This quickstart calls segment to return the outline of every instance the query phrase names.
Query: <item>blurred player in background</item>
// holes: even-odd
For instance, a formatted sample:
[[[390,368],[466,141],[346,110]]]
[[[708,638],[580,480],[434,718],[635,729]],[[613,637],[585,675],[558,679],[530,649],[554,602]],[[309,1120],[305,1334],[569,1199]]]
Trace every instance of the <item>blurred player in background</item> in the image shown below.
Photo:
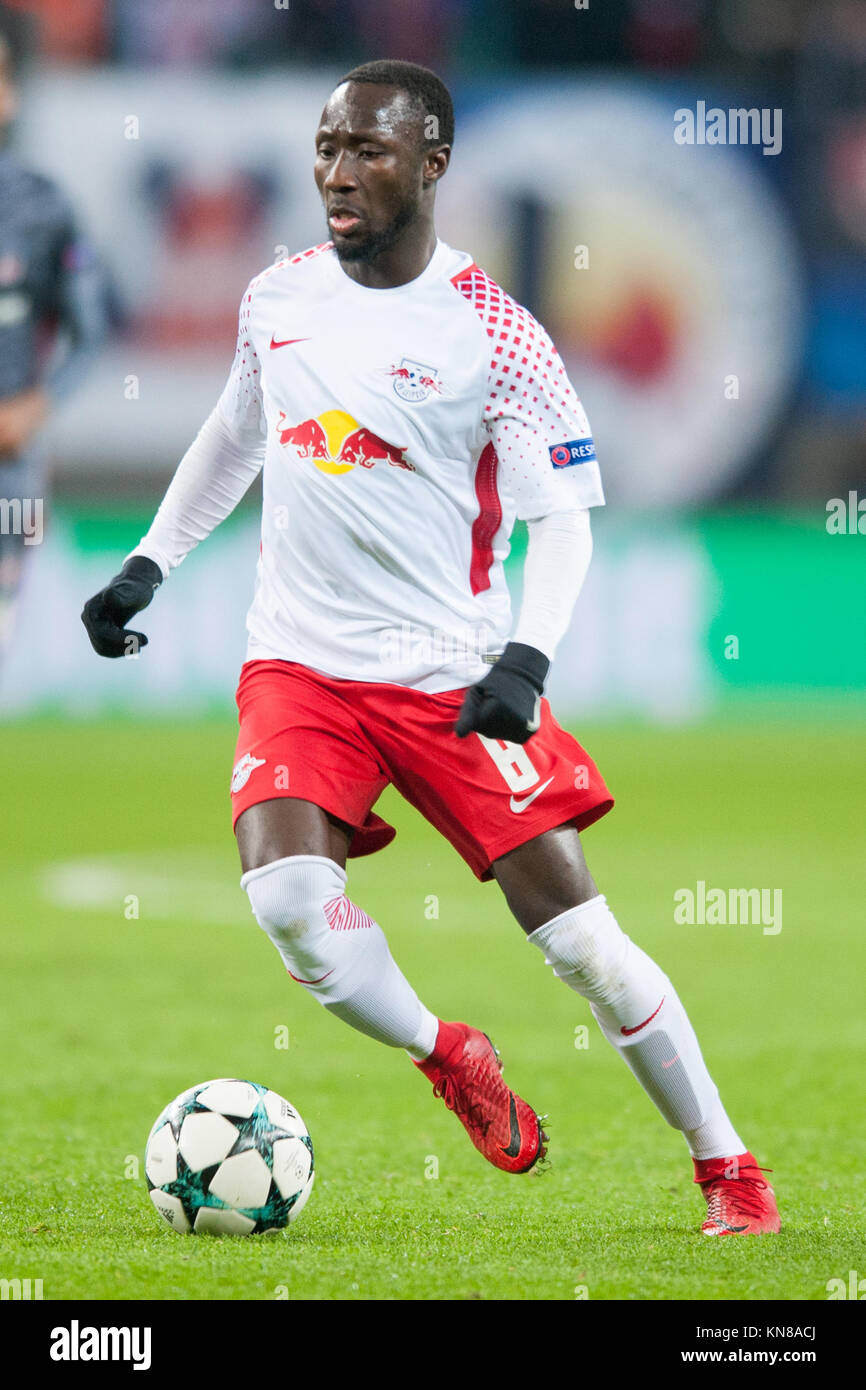
[[[591,559],[589,509],[605,502],[588,420],[546,331],[465,254],[437,239],[433,216],[436,185],[448,168],[454,123],[450,94],[433,72],[387,60],[353,69],[330,96],[317,131],[315,173],[333,239],[265,270],[243,296],[234,366],[221,399],[183,459],[150,530],[114,580],[85,605],[83,618],[96,652],[108,657],[137,652],[146,638],[124,628],[176,565],[228,515],[264,467],[262,546],[238,700],[241,726],[230,792],[245,887],[257,920],[276,946],[290,974],[339,1019],[384,1044],[405,1048],[488,1161],[507,1172],[527,1172],[546,1151],[540,1116],[503,1081],[498,1055],[486,1034],[465,1023],[444,1022],[424,1006],[392,957],[381,927],[346,897],[346,858],[378,851],[395,832],[371,810],[389,781],[451,842],[480,880],[495,878],[520,925],[558,977],[588,1000],[601,1028],[669,1124],[684,1133],[708,1207],[703,1229],[709,1236],[779,1230],[774,1194],[728,1118],[674,986],[658,965],[624,934],[586,867],[579,832],[609,811],[613,801],[591,757],[555,720],[541,692]],[[503,562],[516,516],[528,522],[529,539],[521,612],[513,632]]]
[[[108,290],[105,275],[96,255],[81,236],[68,201],[51,180],[21,164],[9,148],[12,124],[18,107],[18,81],[23,53],[22,30],[10,15],[0,11],[0,503],[0,665],[8,643],[26,550],[40,539],[46,478],[38,432],[55,404],[77,385],[105,338],[108,324]]]

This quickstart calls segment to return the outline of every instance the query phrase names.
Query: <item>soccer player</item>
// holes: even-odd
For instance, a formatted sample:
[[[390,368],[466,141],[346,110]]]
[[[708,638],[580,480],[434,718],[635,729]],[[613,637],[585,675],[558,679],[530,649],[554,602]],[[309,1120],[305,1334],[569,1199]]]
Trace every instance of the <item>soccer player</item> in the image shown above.
[[[149,531],[109,585],[85,604],[83,619],[99,655],[135,653],[147,638],[125,627],[179,562],[230,512],[263,468],[262,544],[237,699],[241,724],[230,791],[245,888],[255,915],[294,979],[343,1022],[410,1055],[489,1162],[508,1172],[527,1172],[544,1154],[547,1137],[534,1110],[507,1086],[491,1040],[474,1026],[436,1018],[400,971],[378,924],[346,895],[346,859],[380,850],[395,834],[371,809],[389,782],[454,845],[479,880],[496,879],[518,923],[558,978],[588,1000],[599,1025],[669,1124],[684,1133],[707,1205],[706,1234],[776,1232],[779,1220],[772,1190],[727,1115],[671,980],[621,929],[585,864],[579,832],[609,811],[613,801],[593,760],[554,719],[542,689],[591,559],[589,509],[604,502],[589,423],[544,329],[465,254],[436,239],[435,188],[448,167],[453,131],[452,99],[436,75],[414,65],[384,60],[353,69],[330,95],[316,135],[315,173],[332,239],[261,272],[243,295],[235,361],[222,397],[181,462]],[[529,537],[521,611],[514,631],[502,563],[516,515],[527,522]]]
[[[0,659],[9,640],[27,543],[35,536],[36,507],[41,508],[45,482],[38,432],[54,405],[79,382],[105,338],[108,324],[108,295],[104,273],[94,253],[81,236],[67,200],[50,180],[24,166],[7,146],[18,102],[19,32],[5,15],[0,17],[0,495],[4,503],[4,524],[0,532]],[[65,344],[58,354],[46,354],[46,343],[57,335]]]

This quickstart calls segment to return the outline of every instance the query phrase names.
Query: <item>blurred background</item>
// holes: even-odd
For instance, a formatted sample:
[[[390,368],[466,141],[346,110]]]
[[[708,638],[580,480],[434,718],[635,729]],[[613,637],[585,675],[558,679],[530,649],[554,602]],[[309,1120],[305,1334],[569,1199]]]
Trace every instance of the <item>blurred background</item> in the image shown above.
[[[0,122],[10,126],[0,161],[0,438],[29,434],[22,462],[0,461],[0,962],[3,1071],[0,1272],[45,1278],[45,1297],[264,1297],[290,1284],[293,1297],[568,1297],[585,1281],[593,1298],[826,1298],[828,1280],[862,1266],[863,1158],[862,835],[866,754],[866,10],[857,0],[400,0],[5,0],[12,48],[0,58]],[[589,864],[626,930],[674,976],[735,1122],[774,1177],[787,1228],[785,1249],[697,1250],[689,1234],[698,1212],[680,1137],[657,1120],[575,994],[553,987],[493,888],[476,883],[454,851],[389,787],[378,807],[399,831],[387,853],[352,861],[349,891],[384,927],[396,958],[433,1010],[489,1029],[507,1056],[509,1081],[556,1121],[553,1182],[502,1187],[392,1052],[342,1028],[286,980],[240,889],[227,792],[235,742],[234,696],[259,545],[258,490],[176,571],[139,622],[152,643],[138,660],[104,661],[93,654],[78,614],[143,534],[179,459],[217,399],[233,359],[238,301],[254,273],[327,236],[312,177],[313,133],[331,87],[353,63],[389,55],[436,68],[454,89],[458,122],[453,164],[439,191],[439,235],[477,260],[550,328],[590,416],[609,504],[594,513],[595,559],[548,687],[555,711],[598,761],[618,805],[587,837]],[[314,1133],[320,1177],[292,1259],[281,1244],[211,1254],[159,1240],[142,1182],[128,1182],[152,1119],[172,1095],[205,1076],[254,1076],[295,1101]],[[683,925],[673,917],[677,891],[702,884],[784,890],[784,930],[771,936],[757,923]],[[677,142],[678,113],[763,111],[782,147]],[[14,486],[46,506],[30,546],[8,532]],[[20,392],[46,380],[52,409],[34,433],[39,404]],[[508,574],[518,603],[524,533],[516,529]],[[425,1181],[428,1155],[442,1155],[442,1182]],[[14,49],[17,112],[7,70]]]
[[[453,86],[459,122],[453,166],[440,190],[439,235],[467,251],[545,322],[558,345],[591,419],[610,507],[596,518],[596,560],[550,687],[562,716],[689,721],[717,711],[811,704],[846,709],[866,692],[863,545],[856,508],[866,469],[866,8],[855,0],[605,0],[582,8],[565,0],[213,0],[6,0],[6,24],[21,58],[19,104],[8,142],[17,159],[53,180],[71,204],[83,254],[103,277],[104,330],[38,438],[47,473],[44,541],[26,552],[20,599],[9,612],[0,706],[9,716],[46,708],[86,715],[114,708],[185,713],[231,706],[257,549],[256,495],[174,575],[143,623],[155,645],[140,664],[95,661],[77,617],[83,599],[106,581],[146,527],[177,462],[218,396],[232,357],[238,300],[250,277],[266,265],[327,235],[312,179],[312,135],[324,100],[343,70],[370,57],[391,56],[430,64]],[[700,104],[781,112],[781,147],[676,143],[675,112]],[[523,536],[516,532],[510,575],[517,599]],[[828,511],[845,504],[846,528],[828,531]],[[63,357],[63,322],[51,350]],[[0,258],[0,296],[11,288]]]

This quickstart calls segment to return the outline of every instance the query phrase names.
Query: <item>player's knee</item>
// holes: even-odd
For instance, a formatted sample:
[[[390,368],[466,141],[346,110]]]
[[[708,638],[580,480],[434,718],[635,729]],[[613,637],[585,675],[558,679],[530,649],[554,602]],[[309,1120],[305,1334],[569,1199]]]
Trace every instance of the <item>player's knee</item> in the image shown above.
[[[290,856],[244,874],[240,883],[248,895],[253,913],[260,926],[278,946],[286,947],[296,944],[309,944],[327,925],[324,913],[324,903],[344,893],[345,874],[334,861],[318,856]]]
[[[603,896],[599,896],[577,906],[553,921],[562,923],[568,929],[554,933],[544,947],[547,958],[558,978],[592,999],[606,1003],[619,995],[624,987],[632,943],[618,925]]]

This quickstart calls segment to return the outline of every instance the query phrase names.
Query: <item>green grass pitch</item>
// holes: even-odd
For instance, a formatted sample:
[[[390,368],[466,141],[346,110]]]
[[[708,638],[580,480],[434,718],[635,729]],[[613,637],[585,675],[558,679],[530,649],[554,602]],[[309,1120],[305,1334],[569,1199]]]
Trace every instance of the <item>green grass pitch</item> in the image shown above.
[[[579,731],[618,798],[613,813],[583,837],[590,865],[621,923],[673,976],[736,1125],[773,1176],[785,1226],[779,1238],[706,1240],[698,1232],[703,1208],[682,1138],[666,1126],[596,1028],[585,1003],[556,982],[509,916],[496,885],[479,885],[449,847],[390,792],[381,804],[400,832],[388,851],[350,864],[350,894],[383,924],[397,960],[432,1010],[488,1030],[504,1055],[508,1080],[550,1118],[551,1167],[540,1175],[512,1177],[490,1169],[405,1056],[352,1033],[288,980],[241,892],[226,793],[235,733],[229,716],[197,725],[20,723],[0,730],[3,769],[2,1022],[0,1277],[42,1279],[45,1299],[575,1299],[825,1299],[827,1280],[866,1274],[864,1243],[863,979],[866,969],[859,862],[866,738],[861,727],[809,723],[664,731],[606,726]],[[243,1240],[177,1236],[161,1223],[136,1172],[152,1120],[169,1099],[191,1084],[224,1074],[266,1082],[297,1104],[314,1137],[318,1180],[305,1214],[286,1234]],[[753,926],[676,925],[673,894],[701,879],[709,886],[783,889],[783,928],[776,936]]]

